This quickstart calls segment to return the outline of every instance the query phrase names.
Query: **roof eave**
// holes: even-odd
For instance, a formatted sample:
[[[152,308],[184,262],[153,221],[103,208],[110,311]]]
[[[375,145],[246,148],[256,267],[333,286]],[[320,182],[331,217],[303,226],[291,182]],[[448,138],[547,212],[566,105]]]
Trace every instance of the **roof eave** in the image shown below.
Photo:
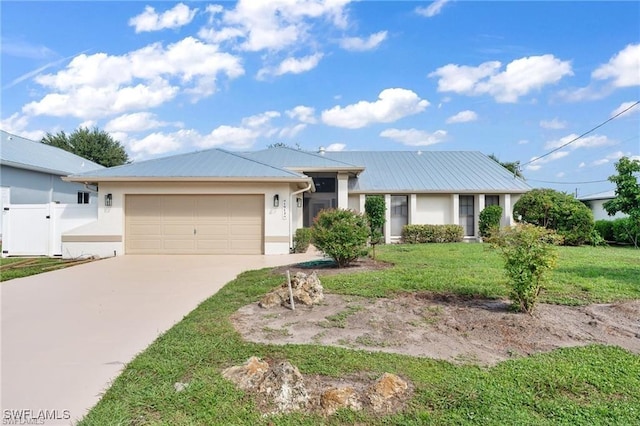
[[[152,177],[118,176],[110,177],[77,175],[63,176],[62,180],[69,182],[94,183],[105,182],[308,182],[312,179],[308,177],[297,177],[293,176],[289,177],[158,177],[150,176]]]
[[[42,167],[9,161],[1,160],[0,165],[13,167],[16,168],[33,171],[49,174],[52,174],[60,176],[68,175],[70,171],[64,171],[53,169],[46,168]]]

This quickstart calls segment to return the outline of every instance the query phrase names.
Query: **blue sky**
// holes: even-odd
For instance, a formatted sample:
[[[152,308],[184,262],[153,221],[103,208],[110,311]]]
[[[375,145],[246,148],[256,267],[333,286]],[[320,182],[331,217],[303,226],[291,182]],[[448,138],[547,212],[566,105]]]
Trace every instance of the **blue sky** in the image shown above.
[[[585,195],[613,188],[606,180],[620,155],[640,156],[640,104],[585,137],[537,161],[529,162],[592,128],[640,100],[640,2],[511,2],[449,1],[421,2],[324,0],[222,2],[1,2],[1,129],[38,141],[46,132],[72,131],[81,125],[103,128],[124,144],[133,159],[138,160],[215,147],[241,151],[260,149],[278,141],[313,151],[321,146],[335,150],[475,150],[525,164],[522,171],[531,184]]]

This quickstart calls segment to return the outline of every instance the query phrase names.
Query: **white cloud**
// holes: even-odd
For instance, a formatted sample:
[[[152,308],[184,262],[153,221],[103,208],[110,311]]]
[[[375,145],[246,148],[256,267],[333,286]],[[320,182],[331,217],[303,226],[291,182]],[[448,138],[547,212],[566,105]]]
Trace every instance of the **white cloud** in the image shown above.
[[[299,123],[295,125],[282,128],[278,133],[279,137],[284,138],[292,138],[296,136],[301,132],[307,127],[307,124],[303,123]]]
[[[240,39],[239,48],[246,51],[257,51],[268,50],[273,52],[283,50],[292,46],[307,43],[311,37],[311,30],[316,22],[320,25],[325,25],[329,21],[335,28],[343,29],[347,27],[346,6],[351,0],[314,1],[269,1],[239,0],[233,9],[224,11],[220,19],[213,23],[221,31]],[[214,15],[221,11],[215,8]]]
[[[247,127],[254,128],[260,128],[269,125],[272,119],[275,118],[280,117],[280,113],[276,111],[266,111],[266,112],[247,117],[242,119],[242,124]]]
[[[286,110],[286,115],[293,119],[296,119],[301,122],[309,124],[316,124],[317,120],[314,115],[316,110],[314,108],[302,105],[299,105],[290,110]]]
[[[4,119],[0,120],[0,129],[12,134],[36,141],[41,140],[45,136],[46,132],[41,130],[27,130],[29,123],[29,117],[19,113],[15,113]]]
[[[589,148],[612,145],[616,144],[616,141],[610,139],[606,136],[602,135],[591,135],[579,139],[567,146],[567,149],[574,150],[580,148]],[[559,139],[546,142],[544,146],[547,149],[555,149],[577,138],[580,135],[574,134],[570,134]]]
[[[629,153],[625,153],[621,151],[617,151],[611,153],[605,157],[594,161],[592,163],[593,166],[597,166],[609,163],[611,161],[616,161],[620,159],[621,157],[625,156],[629,156]]]
[[[524,145],[529,143],[529,140],[523,139],[517,142],[518,145]]]
[[[636,101],[632,101],[628,102],[625,102],[621,104],[618,108],[611,112],[611,117],[621,114],[621,117],[630,115],[631,114],[640,112],[640,105],[636,105],[634,108],[630,109],[632,105],[636,104]],[[626,110],[629,109],[630,110],[623,113],[622,112]]]
[[[584,168],[586,165],[586,163],[585,162],[581,162],[578,167],[580,168]]]
[[[350,51],[365,51],[374,49],[378,47],[387,37],[387,31],[381,31],[376,33],[371,34],[368,38],[355,37],[351,37],[343,38],[340,42],[340,46],[344,49]]]
[[[546,55],[525,57],[513,61],[506,65],[504,71],[500,72],[502,64],[497,61],[486,62],[476,67],[448,64],[429,74],[429,77],[438,77],[438,92],[452,92],[474,96],[485,94],[493,96],[496,101],[502,103],[512,103],[517,102],[519,97],[523,96],[535,90],[539,90],[547,85],[556,83],[565,76],[573,75],[570,62],[557,59],[551,54]]]
[[[97,124],[98,123],[94,120],[87,120],[82,122],[77,126],[80,128],[92,128],[96,126]]]
[[[221,125],[208,134],[201,137],[194,144],[203,148],[209,148],[219,146],[223,146],[238,149],[243,149],[250,148],[254,143],[260,134],[258,131],[251,129],[241,127],[237,127],[225,125]]]
[[[449,124],[458,123],[463,123],[467,122],[476,121],[478,117],[474,111],[468,110],[464,110],[450,117],[445,122]]]
[[[392,128],[384,130],[380,134],[380,136],[391,139],[409,146],[427,146],[437,144],[445,141],[447,136],[447,132],[443,130],[438,130],[432,133],[412,128],[413,129],[399,129]]]
[[[346,147],[346,144],[342,143],[332,143],[326,147],[326,151],[333,151],[335,152],[340,151],[344,151]]]
[[[129,25],[135,27],[135,33],[155,31],[166,29],[174,29],[189,24],[195,16],[198,9],[191,9],[183,3],[179,3],[174,7],[160,14],[157,13],[154,8],[150,6],[146,6],[144,10],[141,14],[134,17],[129,20]]]
[[[419,7],[415,9],[415,12],[423,16],[428,17],[432,17],[438,15],[442,10],[445,4],[449,2],[449,0],[436,0],[426,7]]]
[[[354,129],[361,128],[374,123],[387,123],[399,120],[404,117],[416,114],[424,111],[429,104],[427,100],[420,99],[418,95],[410,90],[399,88],[390,88],[380,92],[378,100],[373,102],[363,101],[343,107],[337,106],[322,112],[321,116],[324,123],[331,126]]]
[[[559,172],[555,175],[557,178],[561,178],[565,176],[565,172]]]
[[[31,102],[23,107],[24,112],[32,115],[73,116],[83,119],[96,119],[137,109],[146,109],[160,105],[174,98],[181,92],[198,97],[209,95],[214,92],[217,78],[221,73],[229,78],[235,78],[245,73],[238,57],[219,51],[217,46],[204,43],[191,36],[165,47],[155,43],[120,56],[116,56],[99,53],[91,55],[82,54],[77,56],[62,70],[54,74],[47,74],[36,77],[35,82],[53,91],[40,100]]]
[[[131,139],[127,144],[132,153],[136,156],[145,155],[156,155],[174,151],[180,148],[182,144],[180,141],[180,132],[170,134],[152,133],[141,139]]]
[[[550,120],[541,120],[539,124],[541,128],[548,129],[562,129],[566,127],[567,123],[558,119],[559,118],[554,118]]]
[[[299,74],[310,70],[316,67],[323,56],[322,52],[299,58],[290,57],[283,60],[277,67],[273,68],[266,67],[259,70],[257,77],[258,79],[262,79],[269,75],[278,76],[291,73],[292,74]]]
[[[136,112],[138,113],[125,114],[115,118],[106,123],[103,129],[108,132],[139,132],[169,125],[169,123],[157,120],[156,115],[149,112]],[[181,122],[176,124],[181,125]]]
[[[541,158],[536,156],[529,160],[534,162],[526,166],[527,170],[535,171],[541,169],[542,165],[565,157],[570,153],[567,151],[557,151],[546,156]]]
[[[602,65],[592,72],[592,78],[599,80],[611,80],[611,84],[618,88],[623,87],[640,86],[640,44],[630,44],[610,59],[608,63]]]

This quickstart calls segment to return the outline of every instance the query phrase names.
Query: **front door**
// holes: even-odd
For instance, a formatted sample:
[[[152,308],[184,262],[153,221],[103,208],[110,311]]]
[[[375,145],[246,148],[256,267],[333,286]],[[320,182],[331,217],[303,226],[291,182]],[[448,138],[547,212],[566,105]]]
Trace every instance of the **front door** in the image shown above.
[[[464,229],[464,236],[475,236],[474,227],[474,196],[461,195],[459,198],[459,223]]]

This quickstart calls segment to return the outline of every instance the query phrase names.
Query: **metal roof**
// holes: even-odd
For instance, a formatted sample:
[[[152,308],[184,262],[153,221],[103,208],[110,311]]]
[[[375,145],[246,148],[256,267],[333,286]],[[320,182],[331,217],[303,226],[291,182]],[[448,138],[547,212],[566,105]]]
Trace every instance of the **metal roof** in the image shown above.
[[[323,155],[329,158],[363,166],[365,170],[358,177],[349,179],[349,192],[476,192],[527,192],[532,188],[523,180],[516,177],[509,171],[496,162],[480,152],[471,151],[341,151],[339,152],[327,152]]]
[[[244,156],[240,154],[215,148],[208,150],[200,151],[153,159],[87,173],[70,176],[68,180],[84,180],[103,181],[110,180],[163,179],[198,178],[203,179],[271,179],[296,180],[308,180],[309,178],[299,173],[279,168]]]
[[[346,162],[320,154],[286,147],[274,147],[264,150],[245,153],[246,156],[259,160],[277,167],[300,171],[315,171],[324,169],[334,171],[362,171],[364,167]]]
[[[586,201],[589,200],[599,200],[612,199],[616,197],[614,189],[609,191],[606,191],[588,195],[579,197],[580,198],[577,199]]]
[[[31,140],[0,130],[0,164],[14,167],[59,175],[75,174],[100,169],[104,169],[104,167],[98,164],[62,149]]]

